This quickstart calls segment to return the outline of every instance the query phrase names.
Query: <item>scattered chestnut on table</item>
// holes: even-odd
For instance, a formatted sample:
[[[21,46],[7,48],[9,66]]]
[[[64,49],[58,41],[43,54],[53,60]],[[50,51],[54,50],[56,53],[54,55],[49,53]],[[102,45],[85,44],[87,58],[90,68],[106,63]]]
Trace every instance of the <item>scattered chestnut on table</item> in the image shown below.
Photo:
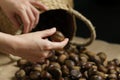
[[[69,47],[63,49],[59,51],[60,50],[52,50],[51,53],[53,54],[44,60],[40,62],[36,62],[36,64],[32,64],[34,63],[28,61],[24,59],[21,59],[17,61],[17,67],[19,67],[19,69],[20,70],[16,71],[15,76],[16,80],[120,80],[120,61],[117,59],[109,60],[108,62],[106,53],[102,52],[96,53],[92,51],[90,51],[86,48],[82,46],[70,44],[69,42]],[[59,31],[58,31],[50,37],[50,39],[51,41],[60,42],[64,40],[65,38],[65,36]],[[103,63],[106,62],[106,64]]]

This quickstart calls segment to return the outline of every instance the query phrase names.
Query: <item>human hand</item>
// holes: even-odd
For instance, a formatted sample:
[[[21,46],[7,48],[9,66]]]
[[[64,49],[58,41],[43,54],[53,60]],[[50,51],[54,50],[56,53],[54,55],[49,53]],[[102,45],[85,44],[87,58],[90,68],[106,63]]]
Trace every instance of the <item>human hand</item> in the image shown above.
[[[56,32],[56,28],[51,28],[53,29],[43,30],[45,31],[40,31],[32,33],[25,34],[19,35],[16,36],[17,43],[18,44],[14,46],[14,50],[9,52],[12,52],[12,54],[19,56],[33,62],[37,62],[41,60],[39,59],[43,59],[47,57],[48,57],[49,53],[52,49],[61,49],[67,44],[68,40],[68,39],[63,40],[65,41],[59,42],[52,42],[47,39],[46,38],[50,36]]]
[[[35,0],[0,0],[0,6],[3,10],[4,12],[11,21],[12,22],[14,26],[19,27],[21,26],[21,24],[19,20],[17,19],[18,17],[19,16],[24,26],[23,34],[24,33],[26,33],[30,31],[35,27],[39,20],[39,14],[40,12],[34,7],[40,8],[42,10],[47,10],[46,6],[45,6],[41,3],[39,2],[41,1]]]

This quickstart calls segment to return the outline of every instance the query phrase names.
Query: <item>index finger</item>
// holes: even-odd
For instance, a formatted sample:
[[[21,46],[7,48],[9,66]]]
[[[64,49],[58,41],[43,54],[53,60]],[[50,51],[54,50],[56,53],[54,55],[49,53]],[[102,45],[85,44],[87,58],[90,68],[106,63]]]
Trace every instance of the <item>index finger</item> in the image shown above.
[[[35,0],[31,2],[32,4],[33,5],[38,8],[42,10],[47,10],[48,8],[43,4],[39,1]]]
[[[24,28],[23,33],[27,33],[29,31],[30,21],[28,16],[25,10],[21,11],[18,12],[18,13],[21,18],[24,25]]]
[[[67,44],[69,40],[70,39],[66,38],[61,42],[50,42],[51,47],[50,45],[49,49],[60,49],[64,48]]]

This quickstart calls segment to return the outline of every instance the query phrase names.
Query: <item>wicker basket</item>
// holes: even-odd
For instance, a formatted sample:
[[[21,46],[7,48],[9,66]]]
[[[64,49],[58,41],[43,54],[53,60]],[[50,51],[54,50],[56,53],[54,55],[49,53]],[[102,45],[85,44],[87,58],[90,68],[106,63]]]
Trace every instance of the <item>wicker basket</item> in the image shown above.
[[[91,33],[90,39],[88,41],[80,43],[79,45],[83,46],[87,46],[91,44],[95,39],[96,36],[94,28],[91,22],[80,13],[73,9],[73,0],[39,0],[39,1],[48,7],[48,11],[41,11],[42,13],[40,15],[40,21],[36,27],[33,31],[42,30],[53,27],[55,27],[59,30],[63,32],[63,34],[67,37],[72,41],[73,36],[75,36],[76,30],[77,26],[76,28],[75,17],[79,19],[84,22],[90,31]],[[17,30],[10,21],[5,15],[0,8],[0,31],[5,33],[12,34],[21,34],[22,32],[22,30],[18,29]]]

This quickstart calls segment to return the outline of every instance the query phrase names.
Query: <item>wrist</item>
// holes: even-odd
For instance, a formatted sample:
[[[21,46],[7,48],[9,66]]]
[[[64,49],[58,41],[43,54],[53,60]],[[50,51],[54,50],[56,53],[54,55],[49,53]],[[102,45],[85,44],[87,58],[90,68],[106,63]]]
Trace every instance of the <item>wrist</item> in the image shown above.
[[[14,36],[8,34],[2,33],[0,31],[0,39],[1,37],[0,42],[1,47],[0,48],[0,52],[2,52],[8,54],[14,54],[15,52],[16,47],[18,42],[17,41]]]

